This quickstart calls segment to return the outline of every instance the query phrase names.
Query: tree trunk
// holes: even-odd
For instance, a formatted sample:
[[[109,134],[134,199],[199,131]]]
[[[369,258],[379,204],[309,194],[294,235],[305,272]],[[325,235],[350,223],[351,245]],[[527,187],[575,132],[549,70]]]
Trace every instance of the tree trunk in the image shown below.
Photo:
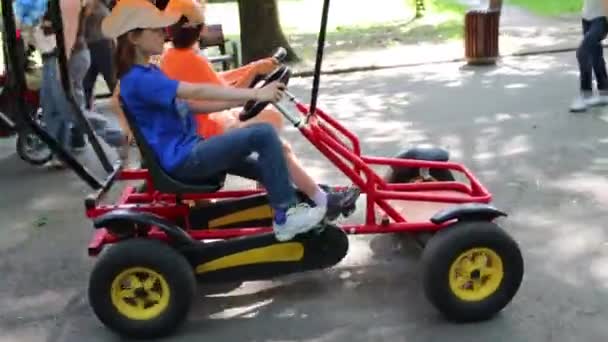
[[[503,0],[489,0],[488,10],[494,10],[501,11],[503,2]]]
[[[281,28],[279,18],[277,0],[238,0],[239,8],[242,54],[243,64],[248,63],[252,61],[271,56],[276,49],[281,46],[287,49],[288,53],[287,61],[297,61],[298,57],[290,46]]]
[[[416,18],[420,18],[424,15],[425,7],[425,1],[423,0],[415,0],[415,16]]]

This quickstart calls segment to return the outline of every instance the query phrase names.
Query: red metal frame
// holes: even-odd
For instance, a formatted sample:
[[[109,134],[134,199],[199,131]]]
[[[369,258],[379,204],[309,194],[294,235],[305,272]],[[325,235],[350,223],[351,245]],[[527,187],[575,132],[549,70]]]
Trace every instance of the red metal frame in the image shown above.
[[[439,230],[448,224],[434,224],[429,221],[410,222],[388,201],[401,200],[446,203],[490,203],[492,196],[467,168],[457,163],[383,158],[361,155],[360,143],[358,137],[322,110],[317,109],[315,114],[310,116],[308,124],[299,126],[301,133],[357,186],[367,195],[366,214],[365,224],[341,226],[348,234],[372,234]],[[147,184],[146,193],[135,193],[133,187],[126,187],[117,204],[103,205],[97,204],[86,213],[89,218],[95,218],[115,209],[128,209],[154,213],[171,220],[181,217],[187,217],[189,209],[187,205],[177,203],[175,195],[161,193],[154,188],[151,178],[147,170],[122,170],[117,177],[117,181],[144,180]],[[447,169],[465,174],[471,186],[456,181],[423,183],[388,183],[370,167],[372,165],[418,168],[428,168]],[[222,239],[271,232],[271,227],[245,227],[236,229],[192,230],[186,221],[185,229],[195,240]],[[182,196],[182,200],[237,198],[264,192],[258,189],[239,191],[222,191],[206,194],[190,194]],[[104,229],[97,229],[88,247],[91,254],[96,254],[104,244],[116,242],[116,238]],[[308,107],[294,99],[298,111],[305,119],[308,115]],[[166,239],[165,233],[157,229],[152,229],[149,238]],[[377,223],[376,209],[381,209],[385,214],[381,223]],[[448,191],[455,194],[443,194],[438,191]]]

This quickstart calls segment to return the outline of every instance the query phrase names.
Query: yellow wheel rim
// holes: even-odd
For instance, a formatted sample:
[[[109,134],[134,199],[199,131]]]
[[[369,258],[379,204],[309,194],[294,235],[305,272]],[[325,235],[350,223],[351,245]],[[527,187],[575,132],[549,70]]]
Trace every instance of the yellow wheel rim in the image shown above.
[[[127,269],[118,275],[112,283],[111,290],[111,296],[112,302],[119,313],[132,320],[150,320],[160,315],[168,306],[170,298],[170,291],[166,280],[162,275],[150,269],[141,267],[136,267]]]
[[[504,272],[502,260],[493,250],[486,248],[474,248],[464,252],[453,262],[449,272],[449,281],[452,292],[460,299],[464,301],[481,301],[496,292],[500,285],[504,276]]]

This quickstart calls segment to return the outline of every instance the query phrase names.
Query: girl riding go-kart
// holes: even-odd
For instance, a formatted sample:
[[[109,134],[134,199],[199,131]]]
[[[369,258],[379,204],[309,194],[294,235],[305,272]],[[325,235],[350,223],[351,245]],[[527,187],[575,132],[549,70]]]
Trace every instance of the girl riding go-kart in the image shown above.
[[[282,145],[274,128],[268,123],[257,123],[244,128],[233,129],[224,134],[205,139],[197,134],[193,113],[209,113],[243,105],[245,101],[274,102],[280,100],[283,94],[284,84],[275,82],[262,89],[241,89],[205,84],[196,84],[171,80],[155,66],[149,63],[150,57],[163,53],[164,28],[177,22],[184,12],[181,7],[186,3],[192,4],[192,10],[187,13],[189,22],[196,25],[203,22],[202,6],[191,1],[173,1],[163,13],[147,0],[121,0],[111,14],[103,23],[102,30],[106,36],[117,39],[116,60],[117,75],[120,80],[120,98],[166,172],[177,179],[189,182],[203,182],[225,172],[260,181],[267,189],[270,203],[274,213],[273,227],[278,240],[284,241],[313,228],[326,217],[335,218],[344,206],[351,206],[358,197],[357,191],[343,191],[332,193],[312,206],[300,203],[296,206],[296,195],[291,183]],[[250,156],[254,152],[258,153],[258,159]]]

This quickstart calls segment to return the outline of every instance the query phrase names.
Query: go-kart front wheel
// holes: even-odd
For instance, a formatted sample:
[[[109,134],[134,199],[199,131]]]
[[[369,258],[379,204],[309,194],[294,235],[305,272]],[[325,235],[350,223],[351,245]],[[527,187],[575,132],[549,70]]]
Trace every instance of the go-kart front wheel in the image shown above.
[[[481,321],[490,318],[499,312],[512,300],[519,288],[523,278],[524,266],[522,255],[517,243],[503,230],[494,223],[485,221],[474,221],[470,222],[460,222],[446,228],[433,236],[424,249],[422,258],[423,268],[423,284],[426,296],[433,305],[450,320],[461,322]]]
[[[159,241],[142,239],[133,239],[121,242],[110,248],[101,256],[92,272],[89,285],[89,300],[93,310],[102,323],[119,334],[135,338],[153,338],[165,336],[173,332],[186,317],[195,293],[196,282],[192,267],[182,255],[167,245]]]

